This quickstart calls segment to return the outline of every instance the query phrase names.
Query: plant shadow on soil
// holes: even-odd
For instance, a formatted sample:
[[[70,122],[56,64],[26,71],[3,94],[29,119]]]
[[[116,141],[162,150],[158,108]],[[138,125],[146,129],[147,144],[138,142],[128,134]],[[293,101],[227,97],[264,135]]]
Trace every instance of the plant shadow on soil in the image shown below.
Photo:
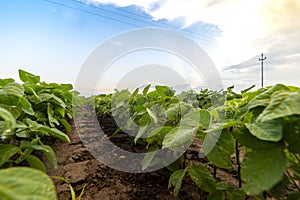
[[[78,197],[85,184],[86,186],[81,200],[141,200],[145,199],[158,200],[166,199],[175,200],[196,200],[207,199],[207,193],[203,192],[188,176],[185,177],[180,191],[177,198],[172,195],[172,189],[168,189],[168,180],[172,172],[165,168],[156,171],[145,173],[129,173],[116,170],[109,167],[103,164],[93,157],[86,147],[82,143],[72,122],[72,131],[69,135],[71,141],[69,145],[59,140],[50,140],[46,142],[52,146],[56,154],[59,167],[56,170],[47,165],[47,173],[51,176],[61,176],[69,180]],[[133,147],[130,145],[131,137],[124,133],[112,134],[116,130],[116,126],[114,120],[110,118],[106,118],[99,121],[103,130],[107,135],[111,141],[120,147],[126,150],[136,152],[143,152],[144,150],[142,146]],[[208,164],[207,158],[200,159],[198,156],[201,145],[199,141],[195,140],[191,146],[187,151],[187,160],[191,161],[195,164]],[[63,200],[71,199],[70,189],[68,184],[53,178],[57,191],[58,199]],[[218,170],[217,177],[223,179],[237,186],[236,174],[232,171],[228,171]]]

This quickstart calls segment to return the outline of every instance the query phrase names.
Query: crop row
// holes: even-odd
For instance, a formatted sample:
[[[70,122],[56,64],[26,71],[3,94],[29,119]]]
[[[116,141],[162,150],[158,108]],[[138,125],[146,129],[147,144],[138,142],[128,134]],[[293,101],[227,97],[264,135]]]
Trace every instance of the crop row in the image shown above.
[[[19,77],[23,82],[21,85],[11,78],[5,79],[0,79],[0,195],[1,199],[15,200],[20,199],[56,199],[55,189],[51,179],[45,174],[46,170],[45,166],[41,159],[41,154],[55,169],[57,166],[57,161],[56,156],[51,146],[44,144],[44,141],[51,139],[51,137],[58,138],[66,142],[70,141],[66,133],[71,132],[71,126],[69,122],[72,118],[73,98],[79,98],[77,93],[71,90],[74,88],[69,84],[65,84],[47,83],[40,81],[40,77],[19,69]],[[19,167],[23,165],[32,167],[31,168]]]
[[[138,88],[132,93],[127,90],[116,91],[112,94],[106,95],[102,94],[92,98],[97,114],[99,118],[113,117],[118,126],[118,131],[134,133],[132,144],[143,144],[148,150],[142,164],[142,170],[148,171],[163,163],[169,169],[173,171],[169,179],[169,188],[173,187],[175,197],[179,193],[184,177],[189,176],[194,183],[207,193],[209,199],[244,199],[250,196],[263,200],[267,196],[279,199],[287,198],[291,200],[300,198],[300,88],[278,84],[252,91],[252,87],[245,90],[238,94],[234,92],[231,87],[224,91],[212,91],[204,89],[199,92],[187,91],[177,94],[172,88],[164,86],[146,86],[141,92]],[[44,199],[56,199],[55,189],[51,180],[45,173],[45,166],[39,155],[43,155],[53,167],[57,167],[57,162],[55,154],[51,146],[45,145],[44,141],[53,137],[69,143],[69,138],[66,133],[71,131],[70,121],[73,116],[72,109],[85,103],[73,89],[72,85],[41,82],[40,77],[19,69],[19,77],[24,83],[20,84],[11,79],[0,79],[0,196],[6,199],[29,199],[33,197]],[[208,164],[196,164],[186,159],[186,151],[196,138],[201,141],[202,146],[198,156],[204,156],[209,160]],[[239,183],[237,187],[228,182],[217,179],[215,172],[218,168],[229,170],[236,170]],[[162,149],[168,152],[168,156],[161,156],[157,151]],[[215,166],[212,174],[209,165]],[[17,167],[26,165],[32,168]]]
[[[164,86],[156,86],[153,90],[150,85],[141,90],[137,89],[131,93],[127,90],[123,90],[107,95],[99,95],[94,97],[95,107],[99,118],[113,117],[121,131],[135,134],[133,144],[139,143],[144,144],[149,149],[143,161],[143,171],[162,163],[167,163],[169,170],[175,163],[168,163],[169,156],[165,158],[160,155],[156,155],[157,149],[164,149],[172,152],[176,155],[183,155],[175,161],[182,167],[175,169],[169,179],[169,188],[174,187],[174,195],[177,195],[180,190],[183,178],[188,175],[200,188],[208,193],[210,199],[244,199],[248,196],[252,196],[258,199],[263,199],[267,196],[277,198],[299,199],[300,163],[300,88],[278,84],[277,85],[259,89],[251,92],[252,87],[245,90],[238,94],[234,92],[232,86],[225,91],[211,91],[204,89],[199,92],[187,91],[178,94],[171,88]],[[233,186],[229,182],[221,181],[211,174],[208,164],[195,165],[185,159],[185,151],[193,142],[195,137],[202,142],[202,151],[204,155],[215,168],[232,169],[237,171],[239,182],[238,187]],[[245,156],[240,156],[240,152],[244,152]]]

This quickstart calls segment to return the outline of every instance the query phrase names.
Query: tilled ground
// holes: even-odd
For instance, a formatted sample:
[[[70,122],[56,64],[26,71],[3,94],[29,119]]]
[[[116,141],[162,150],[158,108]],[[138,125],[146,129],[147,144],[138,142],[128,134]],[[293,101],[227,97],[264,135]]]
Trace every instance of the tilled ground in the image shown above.
[[[83,116],[77,121],[76,125],[82,127],[77,130],[73,123],[73,131],[69,135],[71,142],[70,144],[65,143],[58,140],[47,142],[52,146],[56,153],[59,165],[58,169],[53,169],[48,167],[47,173],[51,176],[60,176],[68,179],[78,195],[84,186],[86,185],[82,200],[132,200],[149,199],[153,200],[158,199],[170,199],[174,200],[181,199],[201,200],[207,197],[206,193],[202,191],[186,176],[178,196],[175,198],[172,194],[172,189],[168,189],[168,180],[171,172],[165,168],[156,171],[145,173],[130,173],[116,170],[107,166],[99,161],[90,153],[91,147],[98,134],[93,127],[97,122],[93,119]],[[133,148],[130,144],[130,137],[125,134],[118,134],[107,137],[112,141],[124,149],[135,152],[143,151],[139,146]],[[55,183],[57,190],[59,200],[66,200],[71,199],[70,189],[68,184],[54,178]],[[199,159],[197,155],[200,149],[200,143],[195,140],[194,144],[187,150],[187,159],[199,164],[208,162],[205,158]],[[233,172],[218,170],[217,175],[220,179],[226,180],[236,185],[237,181]],[[104,119],[99,122],[105,133],[113,133],[115,129],[112,119]],[[114,152],[110,152],[112,156]]]

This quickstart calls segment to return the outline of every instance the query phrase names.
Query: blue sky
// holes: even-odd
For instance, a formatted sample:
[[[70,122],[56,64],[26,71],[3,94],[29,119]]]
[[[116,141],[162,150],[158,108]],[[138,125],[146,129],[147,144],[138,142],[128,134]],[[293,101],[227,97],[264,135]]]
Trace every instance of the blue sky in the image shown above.
[[[159,27],[177,31],[189,37],[199,44],[208,54],[214,62],[222,78],[224,86],[235,84],[242,88],[253,84],[260,85],[260,71],[258,58],[262,51],[268,56],[265,65],[265,85],[271,85],[279,82],[287,84],[300,85],[298,77],[300,73],[300,30],[300,1],[286,0],[280,0],[275,3],[270,0],[258,1],[248,1],[244,0],[232,1],[220,0],[216,1],[208,0],[201,1],[191,0],[186,1],[180,0],[147,0],[143,1],[131,0],[124,1],[112,0],[91,0],[87,1],[65,0],[2,0],[0,4],[0,51],[1,55],[0,66],[0,78],[14,77],[17,81],[18,69],[20,68],[41,76],[43,80],[50,82],[70,83],[74,84],[82,65],[93,50],[103,42],[112,37],[126,31],[144,27]]]

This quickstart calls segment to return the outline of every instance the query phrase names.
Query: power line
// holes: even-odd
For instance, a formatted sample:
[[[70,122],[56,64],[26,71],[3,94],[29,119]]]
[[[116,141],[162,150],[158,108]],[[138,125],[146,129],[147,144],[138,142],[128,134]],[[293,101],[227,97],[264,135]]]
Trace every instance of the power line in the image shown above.
[[[84,2],[76,0],[68,0],[82,5],[83,5],[87,7],[90,7],[100,10],[117,15],[131,19],[144,23],[154,26],[155,26],[157,25],[143,20],[137,19],[133,17],[131,17],[127,15],[119,13],[106,9],[90,4],[87,4]],[[129,11],[126,12],[130,13]],[[120,8],[119,10],[121,10]],[[131,14],[133,14],[132,12]],[[139,14],[138,16],[140,16]]]
[[[193,31],[182,29],[179,27],[165,23],[160,21],[156,21],[156,23],[170,27],[182,30],[184,32],[192,34],[201,38],[204,38],[206,41],[211,42],[216,40],[214,39],[207,39],[207,37],[203,34],[198,33]],[[120,8],[114,8],[116,9],[130,14],[141,17],[141,18],[148,19],[148,18],[142,15],[131,12]]]
[[[115,21],[129,25],[134,26],[139,28],[143,28],[144,27],[134,24],[130,23],[125,21],[110,17],[96,13],[95,13],[88,11],[75,7],[60,3],[56,2],[57,1],[47,0],[42,0],[53,4],[54,4],[64,7],[72,9],[85,13],[93,15],[107,19]]]
[[[115,18],[100,14],[92,12],[76,7],[68,5],[51,0],[42,0],[50,3],[55,4],[59,6],[65,7],[71,9],[72,9],[85,13],[90,14],[95,16],[104,18],[110,20],[116,21],[120,23],[126,24],[132,26],[140,28],[144,28],[143,26],[128,22],[128,21],[123,20]],[[111,13],[138,21],[153,26],[161,28],[164,28],[156,24],[148,22],[128,16],[115,12],[102,8],[84,3],[84,2],[73,0],[69,0],[71,1],[82,4],[82,5],[95,8],[107,12]],[[182,31],[186,32],[190,32],[197,35],[198,36],[193,36],[203,41],[210,43],[210,45],[214,45],[214,42],[211,41],[206,38],[205,37],[191,31],[183,30]],[[176,29],[180,29],[178,27],[163,23],[162,24]],[[129,13],[131,12],[127,11],[125,12],[129,12]],[[130,13],[134,15],[136,14]]]
[[[149,25],[161,27],[156,24],[160,24],[171,28],[179,29],[181,28],[169,24],[158,21],[156,23],[153,23],[138,19],[137,18],[126,15],[116,12],[103,8],[91,4],[87,4],[84,2],[76,0],[70,0],[70,1],[86,6],[94,8],[100,10],[110,13],[111,13],[124,17],[138,21]],[[205,40],[208,42],[212,42],[213,39],[209,40],[205,36],[195,32],[188,30],[183,30],[181,29],[184,32],[192,34],[199,39]],[[116,9],[130,14],[136,16],[146,19],[148,19],[148,18],[142,15],[134,13],[131,12],[123,9],[117,8]]]
[[[143,28],[145,27],[141,26],[131,23],[129,23],[125,21],[110,17],[102,15],[88,11],[78,8],[64,4],[56,2],[57,1],[47,0],[41,0],[44,1],[54,4],[64,7],[72,9],[85,13],[97,16],[97,17],[101,17],[107,19],[115,21],[129,25],[134,26],[139,28]],[[169,36],[182,39],[182,38],[169,34],[165,33],[164,34],[170,35]],[[158,32],[164,33],[162,32],[158,30],[151,30],[154,31]]]

